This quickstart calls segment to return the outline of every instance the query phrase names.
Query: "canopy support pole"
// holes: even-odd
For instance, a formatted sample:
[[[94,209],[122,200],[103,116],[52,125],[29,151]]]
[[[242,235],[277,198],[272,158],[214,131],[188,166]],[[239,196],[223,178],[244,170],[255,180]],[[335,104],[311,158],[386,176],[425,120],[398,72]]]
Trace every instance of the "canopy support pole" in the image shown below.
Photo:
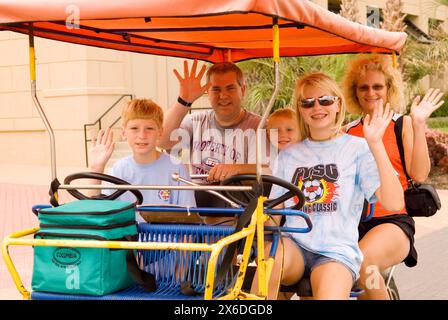
[[[267,119],[274,104],[279,91],[280,80],[279,79],[279,71],[280,51],[279,34],[278,19],[274,17],[273,22],[273,56],[275,77],[274,90],[270,99],[267,107],[259,124],[257,128],[256,155],[256,169],[257,181],[261,184],[262,166],[262,144],[265,140],[262,135],[263,131],[262,130],[265,126]]]
[[[34,104],[46,128],[47,133],[49,134],[50,142],[51,164],[51,174],[52,180],[57,179],[56,166],[56,159],[55,142],[55,138],[53,130],[46,116],[37,96],[36,79],[36,71],[35,54],[34,41],[33,26],[31,22],[29,25],[29,58],[30,72],[31,88],[31,92]]]
[[[392,54],[392,62],[393,68],[397,69],[398,65],[397,64],[397,56],[396,51],[393,51]]]

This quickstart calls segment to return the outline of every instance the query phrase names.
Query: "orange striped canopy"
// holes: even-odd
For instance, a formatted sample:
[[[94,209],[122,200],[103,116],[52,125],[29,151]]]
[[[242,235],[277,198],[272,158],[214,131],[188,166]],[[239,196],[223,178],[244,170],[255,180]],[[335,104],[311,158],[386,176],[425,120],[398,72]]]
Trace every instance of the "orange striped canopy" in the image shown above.
[[[230,60],[235,62],[247,59],[272,56],[273,22],[277,20],[279,27],[281,56],[305,56],[344,53],[363,53],[372,52],[383,53],[400,52],[406,40],[406,34],[401,32],[389,32],[351,22],[334,13],[330,12],[307,0],[94,0],[0,0],[0,30],[8,30],[26,34],[32,29],[35,36],[67,42],[141,53],[197,59],[212,62],[217,62]]]

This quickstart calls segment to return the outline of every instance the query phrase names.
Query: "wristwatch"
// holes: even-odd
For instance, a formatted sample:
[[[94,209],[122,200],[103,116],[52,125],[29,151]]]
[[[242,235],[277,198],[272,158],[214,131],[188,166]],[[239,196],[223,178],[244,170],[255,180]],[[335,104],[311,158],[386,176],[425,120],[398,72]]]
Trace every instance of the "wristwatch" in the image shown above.
[[[192,106],[192,102],[188,102],[184,100],[179,96],[177,100],[177,102],[186,107],[188,107]]]

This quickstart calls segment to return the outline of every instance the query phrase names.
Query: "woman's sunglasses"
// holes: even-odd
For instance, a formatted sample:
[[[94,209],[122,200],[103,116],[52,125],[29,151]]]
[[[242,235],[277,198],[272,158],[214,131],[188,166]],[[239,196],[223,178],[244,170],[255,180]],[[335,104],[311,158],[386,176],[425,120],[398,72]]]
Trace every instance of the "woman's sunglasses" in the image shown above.
[[[300,106],[303,108],[311,108],[314,106],[316,99],[320,105],[323,106],[331,106],[334,102],[338,100],[338,97],[326,95],[318,98],[313,98],[301,99],[300,102]]]
[[[358,90],[362,92],[366,92],[370,90],[368,89],[371,88],[375,91],[380,91],[384,89],[386,85],[376,84],[372,86],[364,85],[357,87]]]

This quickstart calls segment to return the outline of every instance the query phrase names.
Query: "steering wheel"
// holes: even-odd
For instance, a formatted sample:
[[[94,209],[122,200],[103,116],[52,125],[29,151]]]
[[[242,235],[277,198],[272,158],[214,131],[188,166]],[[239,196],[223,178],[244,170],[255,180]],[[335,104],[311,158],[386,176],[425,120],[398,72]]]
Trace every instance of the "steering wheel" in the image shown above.
[[[265,208],[271,209],[285,201],[297,195],[298,203],[285,209],[291,209],[300,210],[305,202],[305,198],[301,190],[296,186],[286,181],[274,176],[268,175],[262,175],[262,182],[280,186],[288,190],[289,191],[277,198],[273,199],[269,199],[264,202]],[[254,198],[258,196],[255,192],[239,191],[228,191],[226,190],[222,192],[233,201],[240,205],[245,207]],[[256,180],[256,174],[243,174],[230,177],[221,182],[221,185],[235,185],[240,186],[247,185],[242,182],[250,182],[254,183]]]
[[[102,194],[91,197],[85,195],[79,191],[75,189],[66,189],[70,194],[76,198],[82,200],[98,199],[105,200],[112,200],[116,199],[123,194],[128,191],[134,194],[136,198],[136,204],[141,205],[143,202],[143,197],[142,193],[138,190],[134,190],[124,189],[118,190],[109,195]],[[81,172],[79,173],[71,174],[64,179],[64,184],[70,184],[71,181],[79,179],[92,179],[109,182],[118,185],[131,185],[128,182],[119,178],[101,173],[91,172]]]

